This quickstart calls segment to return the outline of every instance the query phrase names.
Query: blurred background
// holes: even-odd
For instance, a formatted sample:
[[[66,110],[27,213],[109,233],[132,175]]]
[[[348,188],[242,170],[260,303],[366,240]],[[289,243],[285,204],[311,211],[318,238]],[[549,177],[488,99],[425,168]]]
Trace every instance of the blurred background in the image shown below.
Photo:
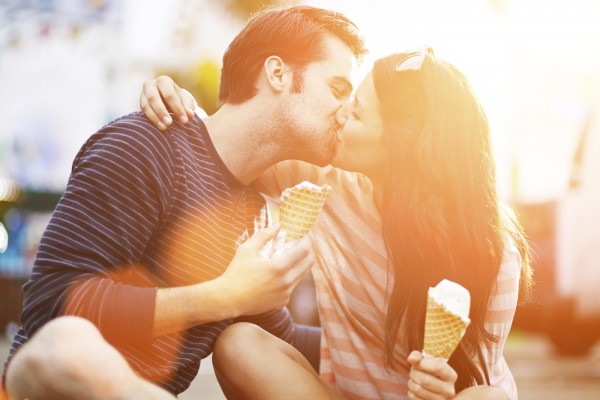
[[[518,310],[506,355],[521,387],[521,398],[600,398],[600,215],[600,32],[600,3],[595,0],[447,0],[393,1],[325,0],[321,1],[288,1],[284,4],[305,4],[339,10],[355,21],[364,34],[370,52],[361,68],[365,73],[374,60],[389,53],[425,44],[433,46],[437,56],[456,65],[469,79],[487,111],[493,135],[500,193],[521,215],[534,251],[535,285],[532,302]],[[21,286],[30,272],[39,239],[68,178],[72,159],[87,137],[112,119],[138,109],[138,98],[144,80],[169,73],[180,85],[191,91],[209,115],[216,110],[221,54],[251,14],[266,6],[285,2],[260,0],[0,0],[0,327],[10,338],[17,324],[22,299]],[[290,306],[299,321],[318,324],[309,276]]]

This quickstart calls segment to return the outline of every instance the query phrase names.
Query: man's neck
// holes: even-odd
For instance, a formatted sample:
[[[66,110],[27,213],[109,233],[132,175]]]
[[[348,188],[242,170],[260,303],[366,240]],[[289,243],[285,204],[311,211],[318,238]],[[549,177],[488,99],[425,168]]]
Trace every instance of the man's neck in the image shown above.
[[[257,109],[251,101],[238,105],[225,104],[213,115],[203,120],[207,127],[210,136],[216,150],[227,168],[238,181],[243,184],[248,184],[255,180],[262,172],[280,160],[281,150],[276,142],[270,139],[268,132],[272,128],[268,125],[272,119],[269,115],[265,115],[268,108]]]

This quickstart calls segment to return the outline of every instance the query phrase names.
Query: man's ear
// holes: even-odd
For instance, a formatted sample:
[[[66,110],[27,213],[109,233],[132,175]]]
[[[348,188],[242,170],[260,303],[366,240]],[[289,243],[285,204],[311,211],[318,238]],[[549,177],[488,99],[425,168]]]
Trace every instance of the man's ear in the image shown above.
[[[267,81],[270,87],[274,90],[278,92],[282,91],[289,83],[288,81],[291,77],[291,70],[280,57],[276,56],[270,56],[265,60],[264,65],[264,73]]]

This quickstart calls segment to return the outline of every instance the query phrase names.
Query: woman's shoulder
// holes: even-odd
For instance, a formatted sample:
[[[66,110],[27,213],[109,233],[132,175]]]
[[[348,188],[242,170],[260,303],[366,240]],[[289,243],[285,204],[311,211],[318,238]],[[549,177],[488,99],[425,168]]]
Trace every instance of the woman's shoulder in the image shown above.
[[[331,166],[323,168],[323,175],[325,182],[330,184],[335,187],[342,189],[346,192],[356,195],[372,195],[373,187],[372,183],[369,178],[359,173],[347,171]]]
[[[522,261],[522,257],[515,240],[512,234],[508,231],[503,231],[503,249],[502,260],[498,276],[499,279],[515,278],[518,279],[520,274]]]

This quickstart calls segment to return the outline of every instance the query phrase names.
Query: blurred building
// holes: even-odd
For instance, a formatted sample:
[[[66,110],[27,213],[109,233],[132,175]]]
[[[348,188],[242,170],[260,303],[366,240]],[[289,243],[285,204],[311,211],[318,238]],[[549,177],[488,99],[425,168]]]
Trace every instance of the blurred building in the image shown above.
[[[0,5],[0,149],[0,331],[7,321],[17,321],[22,299],[21,285],[31,270],[38,243],[54,207],[66,185],[73,158],[86,139],[102,126],[118,116],[139,110],[138,100],[143,81],[163,72],[178,76],[183,86],[201,86],[196,95],[206,109],[213,107],[216,100],[221,56],[226,46],[243,25],[248,15],[271,1],[149,0],[1,0]]]
[[[68,177],[73,157],[89,135],[117,116],[137,110],[142,82],[161,73],[172,74],[181,85],[191,90],[205,109],[215,109],[221,54],[251,13],[274,1],[254,0],[0,0],[0,173],[0,278],[23,279],[28,275],[39,238]],[[467,76],[487,111],[494,141],[498,171],[498,186],[504,199],[532,212],[524,216],[530,232],[541,232],[537,242],[538,294],[546,290],[553,297],[559,287],[574,287],[567,274],[556,274],[555,258],[554,249],[571,236],[556,236],[554,213],[536,205],[557,202],[569,195],[572,164],[591,109],[597,106],[600,87],[600,50],[596,43],[600,33],[600,4],[594,0],[505,0],[415,1],[307,0],[298,2],[342,11],[360,26],[371,52],[363,64],[363,73],[378,56],[423,44],[431,44],[438,56],[456,65]],[[579,206],[589,213],[588,220],[595,221],[599,204],[592,202]],[[591,285],[600,284],[600,271],[585,277]],[[576,259],[590,260],[581,250],[577,250]],[[9,288],[0,288],[2,295],[9,294]]]

